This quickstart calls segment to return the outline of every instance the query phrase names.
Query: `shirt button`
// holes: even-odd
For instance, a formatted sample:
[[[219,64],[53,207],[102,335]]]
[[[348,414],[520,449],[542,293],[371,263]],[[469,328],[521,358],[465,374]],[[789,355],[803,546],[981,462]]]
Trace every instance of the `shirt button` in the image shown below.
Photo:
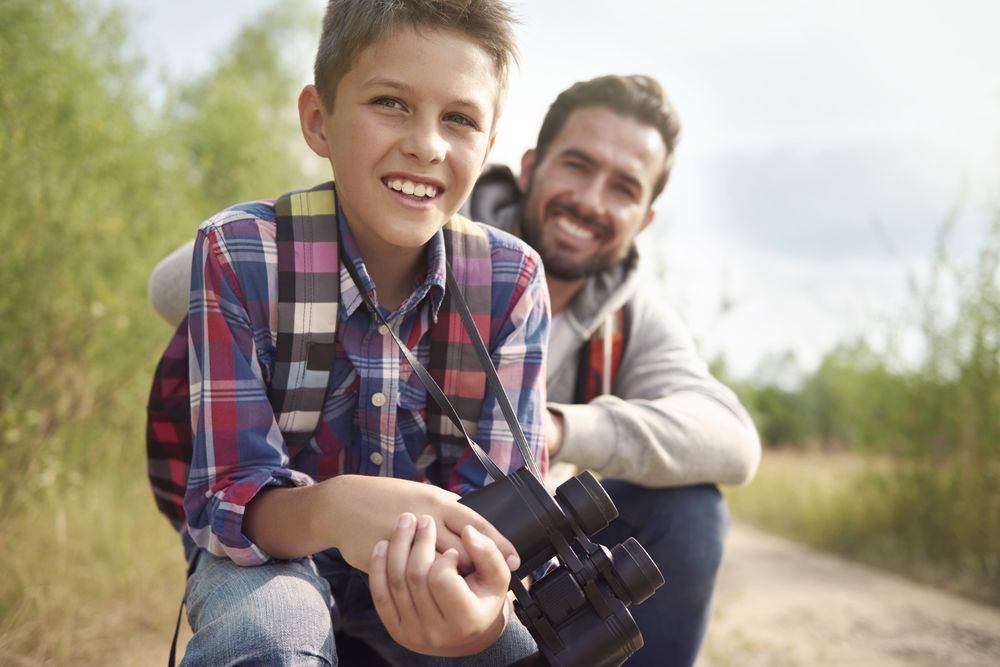
[[[384,336],[388,334],[389,333],[389,329],[384,325],[380,325],[377,330],[380,335]]]
[[[385,405],[387,400],[385,394],[380,392],[375,392],[371,397],[371,402],[373,406],[377,407],[381,407]]]
[[[371,462],[376,465],[381,465],[384,461],[384,457],[381,453],[376,451],[371,453],[369,457]]]

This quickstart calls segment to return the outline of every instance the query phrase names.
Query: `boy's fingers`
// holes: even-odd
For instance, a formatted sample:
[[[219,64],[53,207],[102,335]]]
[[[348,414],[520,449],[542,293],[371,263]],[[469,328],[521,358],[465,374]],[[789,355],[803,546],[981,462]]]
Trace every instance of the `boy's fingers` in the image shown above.
[[[465,580],[459,573],[459,555],[455,549],[450,549],[437,558],[428,575],[429,587],[438,607],[443,610],[454,611],[467,608],[471,601],[471,593]]]
[[[388,587],[401,621],[405,625],[416,623],[416,610],[408,586],[406,578],[406,571],[414,535],[416,531],[416,517],[412,514],[407,512],[400,515],[388,545],[386,572],[387,570]]]
[[[369,584],[376,611],[389,631],[399,626],[400,618],[388,586],[387,559],[388,541],[382,540],[375,545],[370,561],[369,570]]]
[[[505,556],[493,541],[470,525],[463,530],[462,537],[473,563],[475,569],[474,578],[488,589],[506,590],[509,585],[511,574],[511,569],[505,560]]]
[[[436,546],[436,527],[434,519],[427,515],[421,515],[417,521],[417,528],[406,571],[407,584],[415,607],[424,625],[430,623],[443,621],[442,611],[438,607],[429,588],[428,575],[437,557]]]

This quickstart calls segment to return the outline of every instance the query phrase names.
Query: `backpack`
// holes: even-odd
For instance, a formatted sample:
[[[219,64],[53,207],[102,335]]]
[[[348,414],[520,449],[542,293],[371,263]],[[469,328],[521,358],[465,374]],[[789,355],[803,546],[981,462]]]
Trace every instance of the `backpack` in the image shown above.
[[[275,366],[267,393],[291,457],[309,442],[319,422],[335,352],[337,315],[339,311],[339,267],[335,187],[332,181],[311,189],[287,193],[274,202],[277,259],[278,307]],[[147,407],[147,471],[157,508],[179,532],[185,520],[183,504],[193,447],[190,408],[187,323],[186,316],[171,338],[155,370]],[[466,428],[474,434],[479,420],[487,379],[447,290],[436,320],[431,326],[428,370],[454,404]],[[491,249],[486,230],[456,214],[443,229],[449,268],[460,287],[484,341],[491,338],[492,280],[472,279],[474,267],[492,266]],[[460,430],[445,417],[434,401],[427,401],[427,433],[435,458],[424,472],[428,481],[447,488],[455,465],[469,453]]]
[[[583,345],[578,353],[576,386],[574,392],[574,403],[582,404],[588,403],[598,396],[611,393],[629,340],[632,320],[633,303],[630,299],[619,309],[606,317],[603,323]]]

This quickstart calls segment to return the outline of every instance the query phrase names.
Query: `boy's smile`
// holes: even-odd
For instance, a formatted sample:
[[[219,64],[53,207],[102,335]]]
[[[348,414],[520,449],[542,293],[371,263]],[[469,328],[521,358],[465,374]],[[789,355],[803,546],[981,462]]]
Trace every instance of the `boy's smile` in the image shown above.
[[[307,142],[320,155],[331,158],[339,201],[370,271],[379,262],[406,263],[418,258],[423,245],[446,223],[468,196],[493,143],[498,87],[493,61],[475,42],[458,32],[445,29],[416,30],[407,27],[366,48],[339,82],[332,111],[325,110],[313,86],[304,90],[300,105]]]

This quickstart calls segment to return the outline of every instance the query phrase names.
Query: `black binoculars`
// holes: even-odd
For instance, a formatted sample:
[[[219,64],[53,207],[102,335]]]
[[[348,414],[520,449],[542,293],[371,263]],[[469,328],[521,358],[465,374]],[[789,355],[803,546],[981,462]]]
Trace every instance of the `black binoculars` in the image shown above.
[[[610,549],[588,539],[618,516],[616,507],[596,478],[586,471],[559,485],[553,498],[527,468],[522,468],[459,500],[486,518],[514,544],[523,564],[511,577],[511,590],[515,592],[517,616],[537,641],[542,659],[551,667],[617,667],[644,645],[642,636],[627,607],[648,599],[665,581],[645,549],[633,537]],[[553,558],[559,560],[527,589],[519,581]]]

